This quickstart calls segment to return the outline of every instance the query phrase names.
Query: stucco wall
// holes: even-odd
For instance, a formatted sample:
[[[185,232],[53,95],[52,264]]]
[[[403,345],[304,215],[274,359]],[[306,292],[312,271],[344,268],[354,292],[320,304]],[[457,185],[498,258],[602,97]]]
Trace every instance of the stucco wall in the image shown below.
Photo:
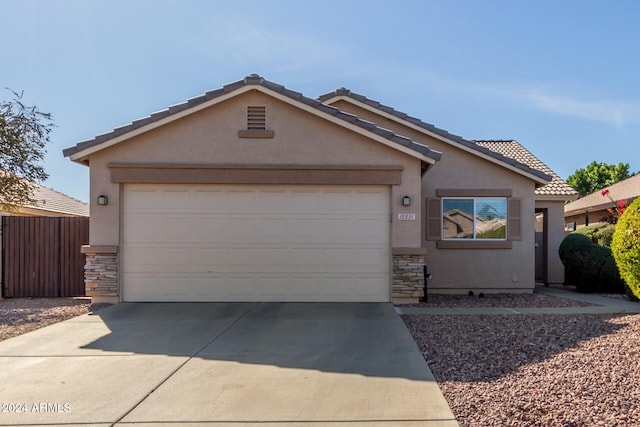
[[[438,249],[435,241],[426,240],[426,218],[421,217],[421,242],[427,253],[425,260],[432,277],[428,282],[428,293],[465,293],[469,290],[489,292],[530,292],[535,284],[535,231],[533,226],[535,211],[534,196],[535,182],[517,173],[478,157],[402,124],[344,101],[339,101],[333,105],[367,120],[423,143],[434,149],[442,152],[442,159],[423,176],[422,194],[423,212],[426,198],[435,197],[437,188],[458,189],[512,189],[512,198],[521,199],[521,216],[522,240],[513,240],[511,249]]]
[[[392,221],[392,247],[420,247],[420,220],[421,216],[420,189],[421,161],[398,151],[257,91],[251,91],[96,153],[90,157],[91,177],[91,212],[90,245],[118,245],[120,229],[119,220],[120,184],[112,183],[108,163],[230,164],[315,165],[403,165],[401,184],[392,186],[390,200],[394,219],[400,213],[416,213],[416,221]],[[237,131],[246,129],[246,109],[247,105],[265,105],[267,110],[267,129],[275,131],[274,138],[240,138]],[[101,194],[109,197],[109,206],[97,206],[96,197]],[[406,194],[414,200],[410,207],[403,207],[400,200]]]
[[[605,209],[601,210],[591,211],[588,212],[589,221],[589,225],[590,225],[602,222],[602,218],[607,217],[610,213]],[[586,226],[586,220],[587,214],[583,212],[583,213],[565,217],[564,222],[567,223],[576,222],[576,228],[581,228]]]
[[[535,283],[535,235],[533,226],[534,210],[533,192],[535,184],[530,180],[457,149],[442,147],[433,147],[443,151],[443,159],[424,176],[423,189],[423,199],[435,197],[437,188],[476,189],[511,189],[512,197],[521,201],[522,222],[521,226],[522,240],[512,241],[512,247],[508,249],[437,249],[435,241],[423,240],[423,246],[427,248],[426,263],[433,278],[429,282],[429,291],[448,293],[465,292],[472,289],[489,292],[522,291],[532,290]],[[423,230],[427,229],[423,218]]]

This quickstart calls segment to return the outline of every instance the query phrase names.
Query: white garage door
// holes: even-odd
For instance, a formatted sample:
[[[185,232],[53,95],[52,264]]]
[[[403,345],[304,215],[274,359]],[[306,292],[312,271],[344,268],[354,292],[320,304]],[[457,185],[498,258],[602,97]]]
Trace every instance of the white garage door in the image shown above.
[[[389,190],[387,186],[227,185],[184,185],[128,184],[124,186],[122,247],[123,295],[125,301],[348,301],[381,302],[390,300],[390,233]]]

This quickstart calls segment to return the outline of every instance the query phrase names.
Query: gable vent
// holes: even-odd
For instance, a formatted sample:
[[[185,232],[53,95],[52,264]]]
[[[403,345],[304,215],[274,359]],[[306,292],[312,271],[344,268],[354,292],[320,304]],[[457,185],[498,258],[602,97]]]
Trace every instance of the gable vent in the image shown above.
[[[247,113],[247,130],[266,130],[266,106],[248,106]]]

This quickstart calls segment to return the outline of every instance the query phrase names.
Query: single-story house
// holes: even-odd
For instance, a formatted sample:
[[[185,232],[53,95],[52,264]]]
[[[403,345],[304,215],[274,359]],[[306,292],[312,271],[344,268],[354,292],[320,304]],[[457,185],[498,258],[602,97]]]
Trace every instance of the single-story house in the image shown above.
[[[627,179],[578,199],[564,206],[565,224],[565,231],[571,231],[595,223],[604,222],[604,218],[609,216],[608,208],[613,208],[615,203],[626,200],[628,205],[632,203],[636,198],[640,196],[640,175],[636,175]],[[607,194],[602,194],[602,190],[608,190]]]
[[[89,217],[89,204],[76,199],[55,190],[54,190],[33,182],[33,192],[32,197],[36,203],[27,204],[18,207],[15,211],[9,212],[0,211],[0,216],[36,216],[59,217]]]
[[[532,292],[535,281],[535,212],[544,213],[544,282],[562,281],[562,267],[555,254],[563,232],[562,204],[573,195],[535,157],[519,159],[527,151],[514,141],[479,142],[466,140],[342,88],[313,100],[254,74],[242,79],[63,150],[67,158],[90,167],[90,244],[82,249],[87,255],[86,294],[102,301],[337,301],[414,302],[424,294],[424,266],[429,270],[428,291],[433,293],[500,292]]]

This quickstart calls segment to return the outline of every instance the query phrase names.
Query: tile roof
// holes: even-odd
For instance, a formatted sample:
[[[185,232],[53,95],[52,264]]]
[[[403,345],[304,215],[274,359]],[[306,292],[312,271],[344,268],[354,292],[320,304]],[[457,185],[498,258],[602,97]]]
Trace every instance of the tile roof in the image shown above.
[[[640,175],[636,175],[608,187],[610,199],[606,196],[602,196],[601,192],[604,188],[565,205],[565,214],[576,214],[585,212],[587,210],[601,210],[612,206],[611,198],[615,201],[622,200],[628,200],[629,202],[640,196]]]
[[[33,198],[38,202],[32,205],[25,205],[24,207],[42,210],[57,213],[80,216],[89,216],[89,204],[78,200],[57,191],[35,183]]]
[[[251,74],[243,79],[226,85],[220,88],[210,91],[179,104],[174,105],[111,131],[97,136],[95,138],[80,142],[74,146],[63,150],[64,156],[68,157],[85,149],[92,147],[173,115],[227,94],[249,85],[258,85],[314,108],[322,112],[364,129],[372,133],[413,150],[435,160],[440,160],[441,153],[431,149],[427,146],[416,142],[406,137],[396,134],[389,130],[377,126],[373,123],[363,120],[354,115],[350,114],[311,98],[306,97],[279,84],[271,82],[256,74]]]
[[[357,101],[408,122],[429,132],[440,136],[448,140],[453,141],[469,149],[493,158],[498,161],[512,166],[523,171],[548,181],[552,180],[553,176],[540,169],[534,168],[526,163],[522,163],[516,158],[504,155],[497,151],[488,149],[471,141],[454,134],[452,134],[429,123],[424,122],[418,118],[410,116],[393,108],[359,94],[353,92],[345,88],[339,88],[332,92],[324,94],[318,97],[320,101],[325,102],[337,97],[346,97]]]
[[[566,197],[566,201],[574,199],[578,196],[578,192],[571,187],[545,164],[519,143],[514,140],[478,140],[473,142],[480,146],[508,157],[537,170],[541,171],[552,177],[551,181],[547,184],[535,190],[536,196],[557,196]]]

